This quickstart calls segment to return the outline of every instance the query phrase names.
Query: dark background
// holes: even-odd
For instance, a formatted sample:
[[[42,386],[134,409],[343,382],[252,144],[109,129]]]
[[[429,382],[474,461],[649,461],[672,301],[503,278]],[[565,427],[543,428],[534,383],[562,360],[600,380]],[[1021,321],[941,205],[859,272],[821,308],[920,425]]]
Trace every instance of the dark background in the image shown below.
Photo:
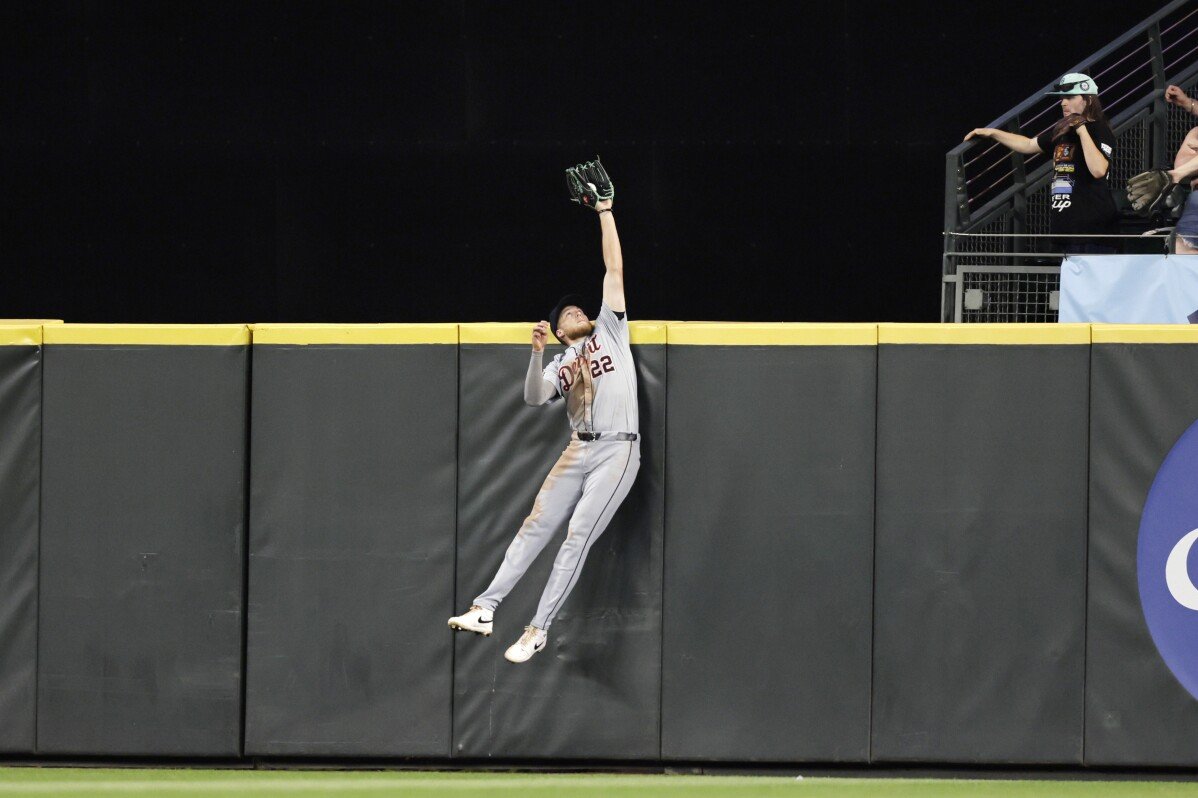
[[[563,167],[600,153],[614,178],[632,315],[640,318],[828,321],[937,320],[945,153],[971,128],[990,121],[1155,10],[1156,3],[1115,3],[1069,10],[1037,2],[779,3],[461,2],[33,3],[0,9],[0,317],[46,316],[76,321],[160,322],[528,320],[541,317],[566,288],[598,291],[602,265],[595,217],[565,201]]]

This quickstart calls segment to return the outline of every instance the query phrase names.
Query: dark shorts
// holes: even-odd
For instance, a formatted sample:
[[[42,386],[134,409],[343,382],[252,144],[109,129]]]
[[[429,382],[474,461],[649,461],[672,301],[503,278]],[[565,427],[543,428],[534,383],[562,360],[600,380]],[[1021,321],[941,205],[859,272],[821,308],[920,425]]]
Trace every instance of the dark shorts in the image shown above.
[[[1177,223],[1175,230],[1178,237],[1184,241],[1191,248],[1198,249],[1198,190],[1191,190],[1181,216]]]

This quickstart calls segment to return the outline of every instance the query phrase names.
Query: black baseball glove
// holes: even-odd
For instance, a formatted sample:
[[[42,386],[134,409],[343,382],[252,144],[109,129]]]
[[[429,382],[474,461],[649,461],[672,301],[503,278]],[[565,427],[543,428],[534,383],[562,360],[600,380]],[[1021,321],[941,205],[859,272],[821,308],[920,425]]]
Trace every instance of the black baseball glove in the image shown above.
[[[614,185],[597,156],[595,160],[574,166],[566,169],[567,183],[571,201],[595,210],[598,201],[612,200],[614,196]]]
[[[1156,169],[1147,171],[1136,175],[1129,180],[1127,186],[1127,196],[1133,209],[1143,216],[1148,216],[1164,202],[1171,192],[1174,182],[1165,170]]]

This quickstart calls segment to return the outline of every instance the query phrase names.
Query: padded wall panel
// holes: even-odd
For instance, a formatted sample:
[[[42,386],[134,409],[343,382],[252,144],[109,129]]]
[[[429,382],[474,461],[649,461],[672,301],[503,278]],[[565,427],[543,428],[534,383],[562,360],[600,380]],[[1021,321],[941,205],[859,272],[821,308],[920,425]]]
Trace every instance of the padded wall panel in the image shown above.
[[[0,325],[0,720],[0,753],[31,753],[35,746],[37,602],[41,413],[41,328]]]
[[[1090,480],[1089,602],[1086,695],[1086,764],[1198,766],[1198,702],[1180,685],[1158,653],[1143,617],[1137,578],[1137,540],[1146,497],[1163,460],[1182,433],[1198,419],[1198,335],[1190,331],[1190,344],[1095,342],[1092,354]],[[1197,517],[1176,532],[1179,537],[1198,525]]]
[[[1084,661],[1088,383],[1088,328],[1075,342],[1052,345],[952,343],[953,328],[938,330],[949,342],[888,344],[884,327],[879,353],[873,756],[874,761],[1080,764],[1082,755],[1082,700]],[[1071,338],[1073,331],[1017,330],[1018,335]],[[986,324],[960,335],[986,336]]]
[[[674,345],[675,327],[671,325],[663,678],[663,757],[689,760],[866,762],[869,751],[876,347],[872,345]]]
[[[270,330],[256,329],[254,349],[246,753],[257,755],[386,756],[449,756],[452,641],[444,622],[453,609],[457,418],[457,350],[453,344],[266,345]]]
[[[38,752],[58,754],[228,756],[240,754],[242,663],[242,605],[246,460],[248,332],[241,326],[223,336],[241,345],[191,345],[187,329],[166,336],[166,343],[142,344],[145,328],[96,328],[93,335],[66,325],[47,337],[45,368],[39,653]]]

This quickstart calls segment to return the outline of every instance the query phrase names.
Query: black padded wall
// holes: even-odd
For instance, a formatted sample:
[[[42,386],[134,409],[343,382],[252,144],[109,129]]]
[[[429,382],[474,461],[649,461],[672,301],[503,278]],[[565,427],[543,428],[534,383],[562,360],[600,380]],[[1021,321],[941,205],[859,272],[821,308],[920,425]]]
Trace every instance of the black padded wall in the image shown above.
[[[37,595],[41,412],[41,330],[37,327],[0,329],[0,720],[0,753],[32,753],[35,746],[35,699],[37,628]]]
[[[445,757],[450,754],[452,641],[445,623],[453,608],[457,419],[457,350],[453,344],[265,345],[256,342],[267,333],[257,330],[254,349],[246,732],[246,754]],[[286,330],[266,340],[287,339]]]
[[[869,750],[869,729],[876,347],[872,346],[670,346],[669,415],[663,647],[662,750],[666,759],[866,762]]]
[[[1146,497],[1165,456],[1184,431],[1198,419],[1198,337],[1191,344],[1095,343],[1092,349],[1090,467],[1089,603],[1086,690],[1086,763],[1093,765],[1167,765],[1190,766],[1198,764],[1198,703],[1176,680],[1159,654],[1144,620],[1137,580],[1137,539]]]
[[[994,345],[888,344],[883,334],[879,357],[873,738],[873,760],[979,763],[1080,763],[1082,755],[1087,469],[1088,347],[1083,345]]]
[[[530,622],[564,532],[552,541],[495,614],[494,636],[487,638],[457,632],[454,677],[454,754],[461,757],[655,759],[660,755],[659,703],[660,697],[661,590],[664,490],[666,346],[657,344],[633,344],[638,371],[642,465],[635,485],[603,536],[594,545],[575,588],[549,630],[548,648],[525,664],[513,665],[502,654]],[[546,474],[568,442],[569,428],[561,402],[533,409],[523,404],[522,387],[529,356],[528,343],[472,343],[472,325],[463,325],[460,357],[459,478],[457,611],[464,610],[491,579]],[[527,339],[527,326],[512,330],[513,340]],[[546,362],[559,348],[548,348]]]
[[[127,343],[57,344],[47,336],[44,372],[43,461],[37,746],[40,753],[116,755],[236,755],[240,753],[242,661],[242,579],[244,543],[248,345],[140,345],[135,331]]]

